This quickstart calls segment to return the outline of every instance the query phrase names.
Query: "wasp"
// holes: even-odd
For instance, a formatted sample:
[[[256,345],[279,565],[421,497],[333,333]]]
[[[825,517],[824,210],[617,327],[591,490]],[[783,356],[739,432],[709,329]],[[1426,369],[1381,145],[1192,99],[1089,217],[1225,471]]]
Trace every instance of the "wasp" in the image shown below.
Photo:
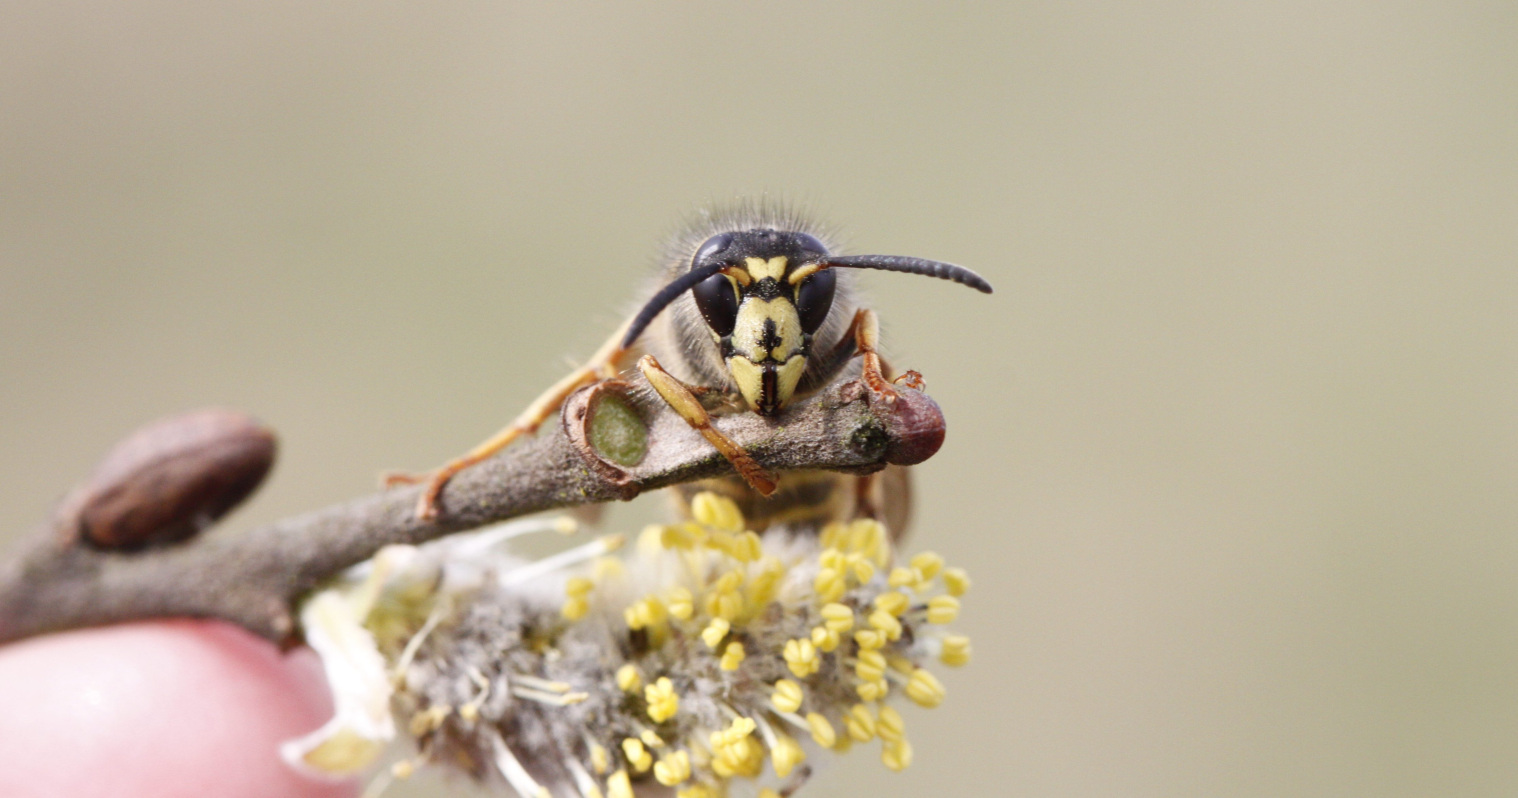
[[[854,284],[854,270],[869,269],[932,276],[991,293],[993,287],[975,272],[955,264],[904,256],[838,254],[829,234],[797,212],[763,203],[748,203],[704,214],[671,239],[661,260],[662,269],[637,312],[584,364],[546,390],[507,426],[473,449],[430,473],[389,476],[390,484],[427,482],[416,511],[421,519],[437,517],[439,494],[454,474],[495,454],[557,412],[569,394],[596,381],[613,379],[633,364],[660,397],[730,461],[738,475],[680,487],[682,505],[699,490],[716,490],[734,499],[757,531],[778,523],[815,525],[865,515],[879,518],[898,536],[904,527],[908,508],[905,470],[897,467],[869,476],[799,471],[776,478],[710,424],[711,413],[721,408],[775,419],[791,403],[845,378],[860,380],[872,398],[894,401],[896,385],[922,388],[922,376],[910,370],[893,379],[878,351],[879,326],[875,311],[864,306]]]

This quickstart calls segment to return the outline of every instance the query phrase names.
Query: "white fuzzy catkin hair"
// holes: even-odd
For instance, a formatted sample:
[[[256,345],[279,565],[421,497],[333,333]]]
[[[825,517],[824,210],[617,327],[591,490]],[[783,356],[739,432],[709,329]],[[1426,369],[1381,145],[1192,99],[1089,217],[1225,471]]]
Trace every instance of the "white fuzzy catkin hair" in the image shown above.
[[[421,553],[377,580],[374,568],[330,590],[348,596],[377,595],[361,619],[397,685],[390,705],[416,740],[418,754],[393,769],[402,775],[420,762],[458,767],[482,780],[500,779],[521,795],[631,798],[635,784],[664,785],[683,798],[715,798],[733,790],[788,796],[807,779],[807,758],[879,739],[881,760],[891,769],[903,769],[912,758],[900,715],[887,701],[898,694],[930,708],[943,700],[943,686],[923,665],[934,658],[953,666],[968,661],[969,641],[942,628],[955,618],[969,579],[930,552],[897,563],[887,532],[874,520],[832,525],[820,534],[748,533],[734,503],[705,493],[693,502],[695,521],[646,529],[637,544],[613,557],[617,541],[604,539],[538,563],[523,563],[495,547],[456,542],[441,556]]]

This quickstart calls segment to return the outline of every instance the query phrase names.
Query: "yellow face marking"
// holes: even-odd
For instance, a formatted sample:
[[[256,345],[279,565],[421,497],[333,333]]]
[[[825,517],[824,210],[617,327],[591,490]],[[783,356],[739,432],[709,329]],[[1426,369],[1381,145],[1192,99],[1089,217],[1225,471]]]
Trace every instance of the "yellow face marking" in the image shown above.
[[[790,357],[778,370],[777,377],[777,389],[779,405],[783,406],[788,403],[794,394],[798,383],[805,370],[806,358],[800,355]]]
[[[729,279],[739,285],[746,286],[750,285],[754,280],[747,271],[739,267],[727,267],[720,272],[725,274]]]
[[[760,367],[741,355],[736,355],[727,359],[728,369],[741,393],[751,408],[757,408],[761,399],[762,387],[762,371]]]
[[[756,362],[764,361],[768,358],[778,362],[784,362],[799,352],[803,341],[803,334],[798,313],[790,300],[782,297],[767,300],[751,296],[739,308],[731,341],[735,351]],[[773,322],[779,344],[772,349],[764,347],[765,321]]]
[[[788,260],[786,256],[777,256],[766,260],[755,257],[749,257],[745,259],[747,270],[754,280],[758,281],[769,277],[778,281],[783,278]]]
[[[790,284],[794,285],[798,285],[804,280],[823,268],[822,264],[814,263],[804,266],[794,271],[787,279]]]

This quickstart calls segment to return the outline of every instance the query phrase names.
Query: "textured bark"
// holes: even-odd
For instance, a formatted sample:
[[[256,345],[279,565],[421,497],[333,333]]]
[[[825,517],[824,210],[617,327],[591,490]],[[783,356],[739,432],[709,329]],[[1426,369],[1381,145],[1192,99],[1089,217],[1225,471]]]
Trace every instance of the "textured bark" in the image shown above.
[[[596,455],[584,428],[602,385],[584,389],[567,400],[559,420],[491,459],[456,475],[442,494],[437,520],[419,520],[414,513],[421,486],[397,488],[229,536],[205,535],[181,543],[133,551],[107,550],[49,527],[38,531],[0,570],[0,642],[53,631],[153,617],[179,616],[212,617],[230,621],[283,646],[298,642],[294,616],[297,602],[316,585],[390,544],[418,544],[447,534],[550,509],[628,499],[646,490],[732,473],[729,463],[669,408],[645,402],[636,407],[647,428],[647,454],[634,466],[619,465]],[[867,473],[891,464],[912,465],[932,455],[943,436],[943,418],[937,406],[923,393],[903,388],[892,401],[849,381],[798,403],[773,421],[743,412],[716,419],[713,425],[745,448],[772,473],[803,468]],[[635,403],[652,393],[644,387],[618,391]]]

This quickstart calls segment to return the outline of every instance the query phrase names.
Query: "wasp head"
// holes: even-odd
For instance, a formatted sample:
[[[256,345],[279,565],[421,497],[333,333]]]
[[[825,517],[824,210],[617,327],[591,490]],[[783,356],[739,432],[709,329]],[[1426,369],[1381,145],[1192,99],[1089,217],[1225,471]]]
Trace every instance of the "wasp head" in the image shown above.
[[[824,325],[834,304],[838,268],[862,268],[920,274],[958,282],[988,293],[992,287],[972,271],[951,264],[901,256],[833,256],[817,238],[807,233],[766,227],[721,232],[706,239],[696,250],[687,269],[656,293],[630,323],[622,346],[629,347],[662,309],[688,290],[718,349],[723,366],[750,409],[764,416],[776,416],[795,395],[812,357],[813,338]]]
[[[695,304],[711,332],[731,378],[750,408],[762,415],[773,416],[790,401],[807,366],[813,337],[831,310],[837,278],[830,270],[807,269],[829,254],[821,242],[810,234],[766,229],[721,233],[707,240],[694,255],[690,268],[693,273],[712,272],[691,288]]]

